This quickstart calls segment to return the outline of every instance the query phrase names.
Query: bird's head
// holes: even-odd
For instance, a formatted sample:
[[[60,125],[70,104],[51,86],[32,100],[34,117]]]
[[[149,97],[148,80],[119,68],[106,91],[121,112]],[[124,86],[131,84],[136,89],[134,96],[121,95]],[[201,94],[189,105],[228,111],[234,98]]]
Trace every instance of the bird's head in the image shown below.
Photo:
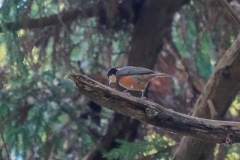
[[[109,84],[114,83],[118,82],[117,81],[116,72],[118,71],[118,67],[113,67],[115,68],[110,68],[107,74],[108,80],[109,80]]]

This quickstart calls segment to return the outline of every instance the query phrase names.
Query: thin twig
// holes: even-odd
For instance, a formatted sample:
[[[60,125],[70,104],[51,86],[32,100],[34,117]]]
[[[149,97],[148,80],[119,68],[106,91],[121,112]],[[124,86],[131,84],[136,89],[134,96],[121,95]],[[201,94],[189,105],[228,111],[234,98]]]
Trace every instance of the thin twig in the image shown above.
[[[7,147],[3,136],[1,132],[0,135],[4,145],[8,158],[8,160],[11,160],[9,152]]]
[[[227,10],[233,18],[238,24],[240,27],[240,18],[239,18],[237,13],[234,11],[226,0],[219,0],[220,2]]]
[[[0,12],[2,10],[5,5],[7,0],[4,0],[2,3],[2,5],[0,9]]]

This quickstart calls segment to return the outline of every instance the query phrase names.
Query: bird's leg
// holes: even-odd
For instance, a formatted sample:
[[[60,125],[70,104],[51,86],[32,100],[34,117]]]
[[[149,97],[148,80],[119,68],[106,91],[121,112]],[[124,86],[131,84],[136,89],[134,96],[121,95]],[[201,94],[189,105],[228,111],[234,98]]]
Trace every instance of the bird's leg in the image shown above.
[[[141,99],[146,99],[146,97],[144,97],[144,94],[145,90],[142,90],[142,94]]]
[[[133,88],[133,86],[130,87],[130,88],[123,91],[123,93],[126,93],[130,95],[128,92],[129,90]]]
[[[130,90],[127,89],[121,92],[126,93],[129,95],[131,94],[127,92]]]

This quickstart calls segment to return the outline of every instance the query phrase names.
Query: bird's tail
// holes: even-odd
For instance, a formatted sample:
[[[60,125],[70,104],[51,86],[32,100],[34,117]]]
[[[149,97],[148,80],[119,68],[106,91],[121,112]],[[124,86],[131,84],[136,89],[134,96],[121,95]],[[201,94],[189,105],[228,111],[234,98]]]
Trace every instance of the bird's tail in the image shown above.
[[[159,72],[157,73],[153,73],[152,75],[156,77],[170,77],[172,76],[164,73]]]

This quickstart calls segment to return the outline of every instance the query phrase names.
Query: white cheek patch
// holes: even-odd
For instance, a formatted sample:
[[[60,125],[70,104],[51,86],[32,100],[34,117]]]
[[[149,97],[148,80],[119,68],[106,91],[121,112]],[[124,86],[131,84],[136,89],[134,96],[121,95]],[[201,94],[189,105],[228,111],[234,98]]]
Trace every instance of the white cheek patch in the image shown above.
[[[116,76],[115,75],[111,75],[110,77],[109,75],[109,84],[112,83],[116,83]]]

